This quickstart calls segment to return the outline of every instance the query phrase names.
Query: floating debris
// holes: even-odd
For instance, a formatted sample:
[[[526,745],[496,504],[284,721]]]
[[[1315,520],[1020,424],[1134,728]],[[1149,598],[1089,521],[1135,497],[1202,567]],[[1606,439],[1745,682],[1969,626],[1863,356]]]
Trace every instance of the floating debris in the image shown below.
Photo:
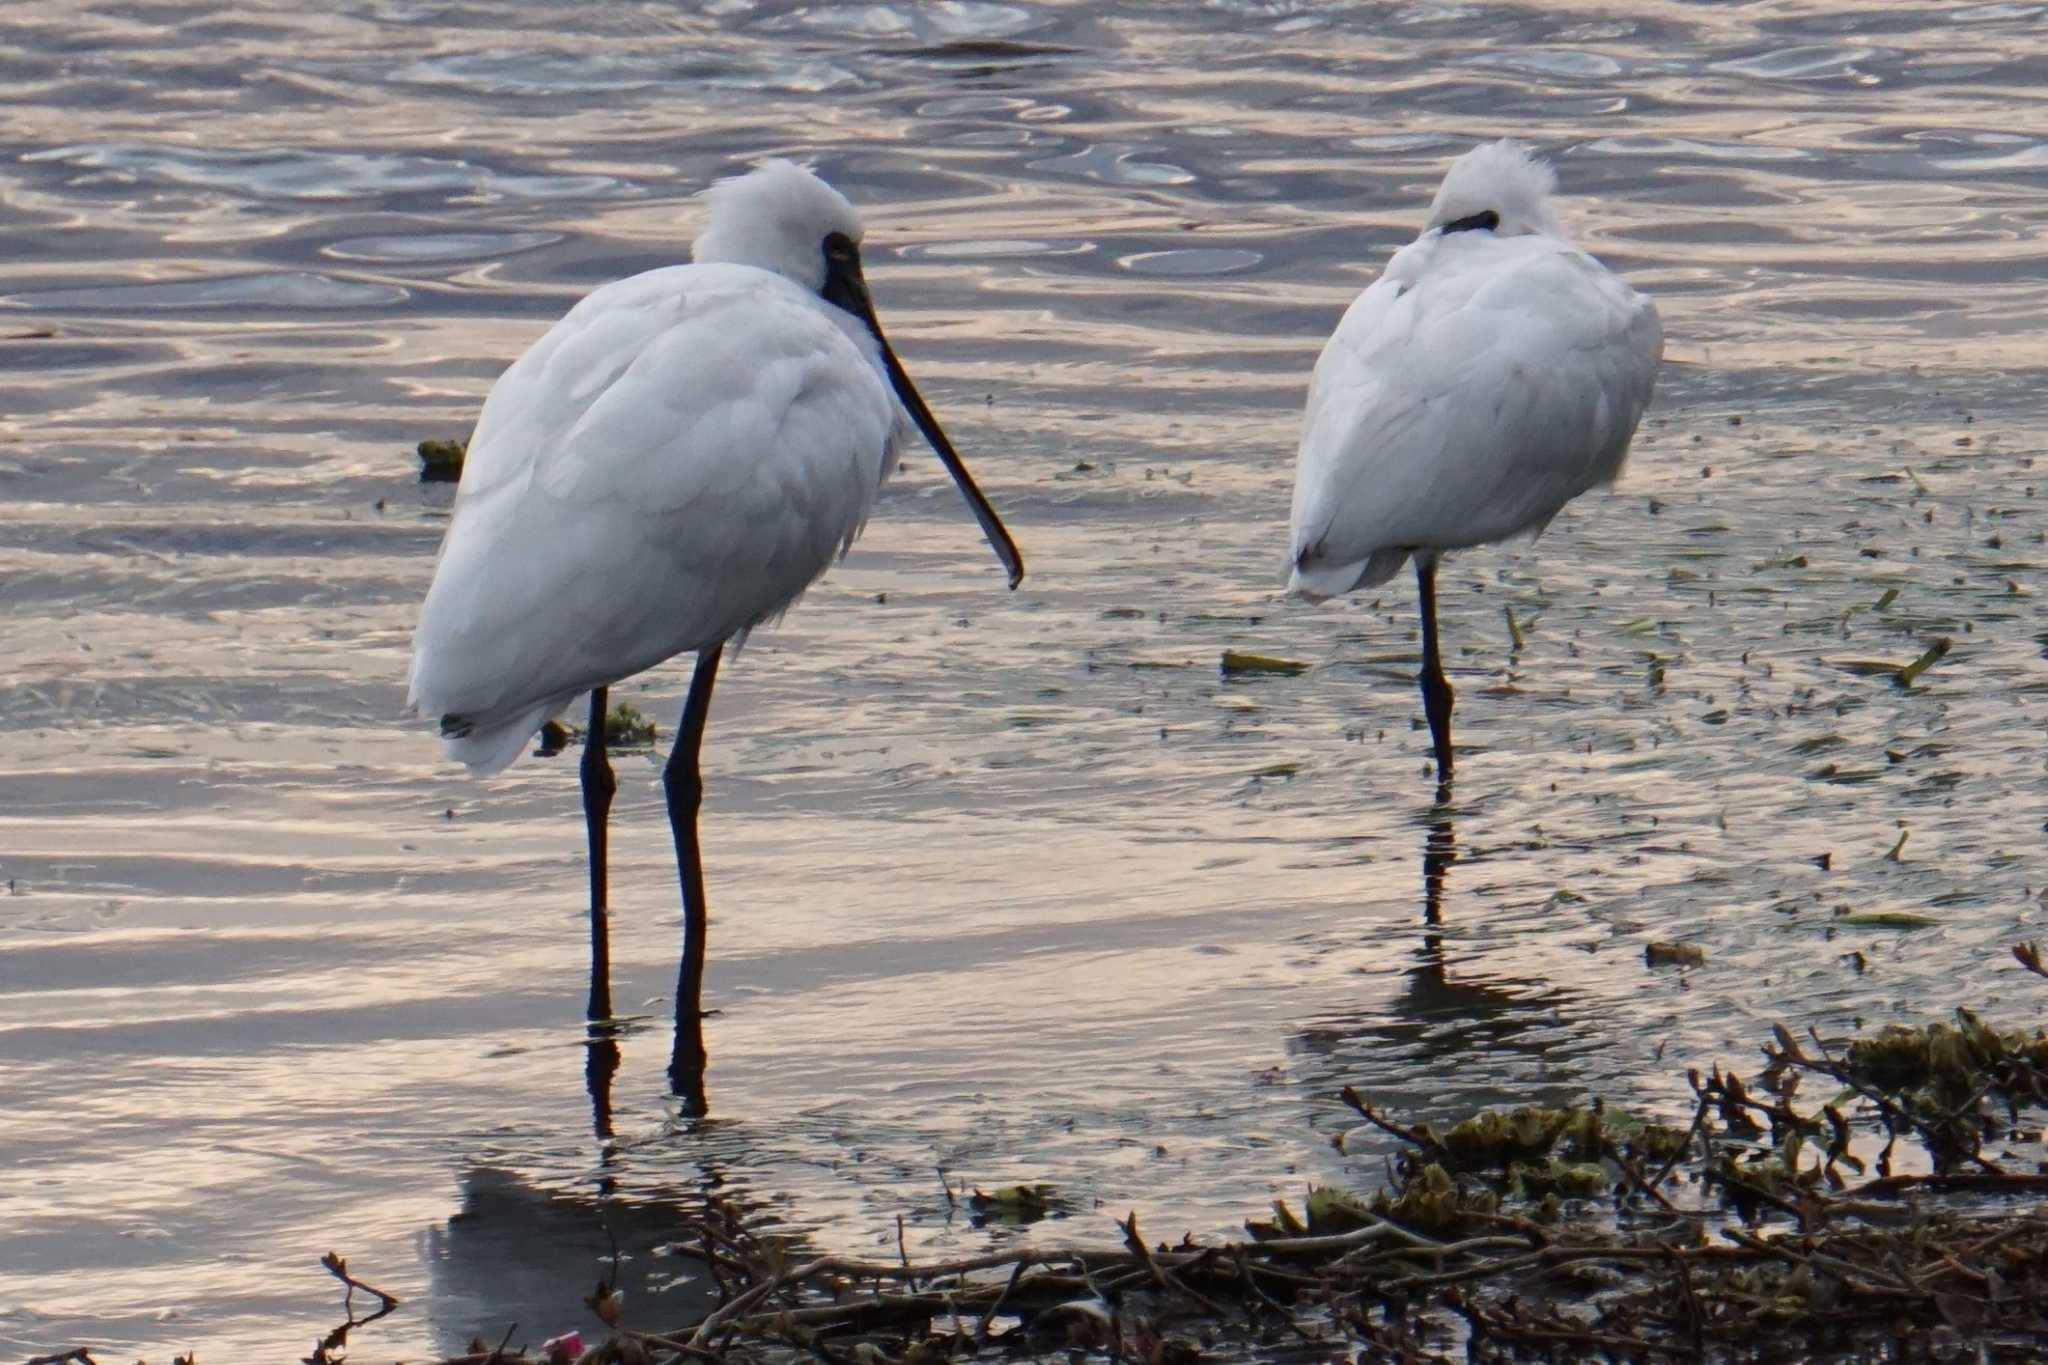
[[[1886,911],[1882,912],[1860,912],[1838,915],[1832,922],[1838,926],[1865,928],[1884,928],[1910,930],[1937,926],[1940,922],[1933,917],[1909,912]]]
[[[1898,670],[1896,677],[1897,684],[1904,688],[1910,688],[1922,674],[1946,656],[1953,644],[1949,638],[1944,637],[1937,640],[1915,661]]]
[[[1651,942],[1645,946],[1645,960],[1650,967],[1671,966],[1689,967],[1703,965],[1706,955],[1704,950],[1694,945],[1672,942]]]
[[[1226,676],[1263,675],[1296,675],[1306,671],[1311,666],[1304,662],[1227,649],[1221,656],[1220,670]]]
[[[1892,661],[1879,659],[1848,659],[1834,661],[1834,666],[1857,676],[1889,676],[1901,687],[1911,687],[1921,674],[1945,657],[1952,647],[1952,641],[1945,637],[1938,640],[1913,662],[1902,665]]]

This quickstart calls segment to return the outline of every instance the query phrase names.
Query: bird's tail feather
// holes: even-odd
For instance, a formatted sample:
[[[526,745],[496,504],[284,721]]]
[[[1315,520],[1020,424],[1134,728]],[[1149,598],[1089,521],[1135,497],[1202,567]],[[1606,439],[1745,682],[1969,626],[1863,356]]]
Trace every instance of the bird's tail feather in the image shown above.
[[[569,698],[539,704],[488,728],[472,725],[454,729],[462,724],[459,718],[445,717],[442,722],[446,749],[448,756],[468,766],[471,776],[484,777],[502,771],[522,754],[528,741],[545,723],[559,716],[573,696]]]
[[[1315,602],[1363,588],[1376,586],[1387,581],[1400,571],[1411,553],[1405,549],[1379,549],[1362,560],[1337,562],[1306,556],[1296,562],[1289,583],[1290,593]]]

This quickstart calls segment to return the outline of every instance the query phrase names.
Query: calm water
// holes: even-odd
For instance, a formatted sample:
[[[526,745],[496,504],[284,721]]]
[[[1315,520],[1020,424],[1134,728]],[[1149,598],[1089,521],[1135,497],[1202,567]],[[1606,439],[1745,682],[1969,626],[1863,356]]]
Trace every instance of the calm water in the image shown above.
[[[1000,1236],[949,1213],[940,1183],[1054,1182],[1077,1238],[1133,1207],[1157,1233],[1219,1231],[1313,1181],[1373,1181],[1381,1148],[1332,1149],[1344,1082],[1421,1116],[1532,1094],[1682,1108],[1682,1065],[1749,1061],[1772,1019],[1834,1031],[1973,1004],[2021,1020],[2042,1002],[2005,947],[2047,929],[2042,430],[2048,415],[2048,14],[2041,5],[912,4],[694,7],[340,0],[318,6],[14,0],[0,18],[0,723],[0,1357],[87,1344],[126,1357],[294,1360],[340,1316],[324,1250],[407,1301],[351,1344],[374,1359],[575,1327],[610,1234],[628,1249],[638,1322],[675,1321],[700,1292],[675,1261],[641,1254],[711,1192],[842,1249],[966,1250]],[[617,998],[653,1019],[625,1042],[606,1143],[585,1080],[581,833],[571,763],[532,761],[473,785],[402,710],[408,642],[448,497],[415,481],[412,442],[464,434],[494,375],[584,290],[684,254],[696,189],[760,153],[804,154],[869,210],[868,273],[897,345],[1026,550],[1032,577],[1012,596],[935,460],[914,455],[849,561],[726,670],[707,748],[712,1120],[671,1122],[662,1073],[679,910],[652,754],[626,760],[613,840]],[[1573,229],[1661,303],[1670,363],[1624,485],[1576,504],[1540,541],[1454,560],[1442,599],[1465,743],[1439,924],[1426,926],[1422,859],[1431,831],[1409,590],[1315,610],[1280,598],[1292,450],[1308,366],[1344,304],[1416,225],[1450,155],[1511,131],[1555,156]],[[1939,635],[1957,647],[1910,692],[1854,665],[1911,659]],[[1226,647],[1311,661],[1297,678],[1221,679]],[[672,665],[623,690],[667,721],[688,675]],[[1708,953],[1685,974],[1645,966],[1643,944],[1675,938]],[[1913,933],[1835,925],[1841,909],[1932,915]]]

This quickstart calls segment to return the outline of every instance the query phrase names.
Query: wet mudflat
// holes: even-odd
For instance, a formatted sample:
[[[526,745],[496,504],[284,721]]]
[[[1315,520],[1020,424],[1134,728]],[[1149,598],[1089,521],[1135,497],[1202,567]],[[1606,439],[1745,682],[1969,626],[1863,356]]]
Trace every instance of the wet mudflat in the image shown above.
[[[2006,947],[2044,930],[2043,376],[2047,48],[2039,6],[1842,6],[1761,14],[1677,7],[732,6],[713,17],[511,4],[59,5],[24,0],[6,13],[0,141],[0,723],[0,1349],[297,1359],[332,1322],[326,1249],[407,1301],[355,1345],[391,1357],[572,1325],[608,1237],[644,1249],[713,1193],[846,1253],[947,1256],[1003,1241],[949,1206],[940,1183],[1054,1182],[1078,1241],[1133,1208],[1156,1235],[1220,1230],[1315,1181],[1371,1187],[1391,1146],[1326,1140],[1355,1123],[1344,1084],[1411,1118],[1598,1095],[1683,1121],[1682,1065],[1750,1055],[1772,1019],[1833,1033],[1975,1005],[2017,1027],[2041,999]],[[726,670],[707,756],[712,1119],[671,1123],[662,1078],[678,913],[653,753],[622,761],[613,875],[616,999],[651,1020],[624,1041],[600,1141],[581,1026],[584,892],[572,765],[555,759],[472,785],[401,710],[408,639],[448,497],[415,481],[414,441],[463,434],[494,375],[583,290],[682,253],[695,189],[759,153],[805,153],[868,209],[868,272],[897,346],[1027,552],[1032,576],[1010,595],[934,459],[913,451],[854,555]],[[1562,515],[1541,540],[1452,560],[1441,597],[1463,752],[1450,821],[1431,810],[1410,592],[1315,609],[1280,598],[1292,449],[1308,365],[1347,300],[1418,223],[1444,160],[1474,139],[1510,131],[1552,151],[1581,240],[1660,300],[1670,360],[1626,481]],[[658,1321],[689,1316],[694,1269],[641,1256],[631,1289]],[[688,673],[670,666],[618,693],[670,724]],[[1299,675],[1223,676],[1229,649],[1306,661]],[[1953,648],[1907,688],[1891,674],[1943,638]],[[1649,942],[1696,945],[1699,964],[1650,965]],[[1424,856],[1450,854],[1428,924]]]

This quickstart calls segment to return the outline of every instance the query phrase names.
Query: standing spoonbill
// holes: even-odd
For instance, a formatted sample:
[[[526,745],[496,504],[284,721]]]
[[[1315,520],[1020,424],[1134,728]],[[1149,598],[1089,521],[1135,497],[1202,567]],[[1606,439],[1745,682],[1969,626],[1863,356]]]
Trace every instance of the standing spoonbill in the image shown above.
[[[485,402],[468,450],[448,529],[415,635],[409,702],[438,721],[450,754],[480,776],[504,769],[539,729],[588,691],[591,719],[580,771],[590,856],[593,1021],[609,1019],[606,820],[617,782],[607,759],[604,723],[608,686],[687,651],[696,666],[663,781],[685,908],[671,1085],[701,1108],[705,1056],[701,1031],[706,902],[696,824],[702,792],[699,752],[723,647],[784,612],[858,537],[912,422],[957,482],[1015,587],[1024,574],[1020,554],[882,334],[861,268],[859,214],[841,194],[795,163],[773,159],[706,191],[707,218],[686,265],[657,269],[603,286],[578,303],[500,377]]]
[[[1423,654],[1419,680],[1441,784],[1452,778],[1451,687],[1441,665],[1435,607],[1436,568],[1444,553],[1542,530],[1573,497],[1618,478],[1662,361],[1662,330],[1653,304],[1568,240],[1549,202],[1556,176],[1523,145],[1507,140],[1476,147],[1453,162],[1433,201],[1424,233],[1397,253],[1351,305],[1319,357],[1310,388],[1298,455],[1291,517],[1292,591],[1314,601],[1389,581],[1412,556],[1419,585]]]

